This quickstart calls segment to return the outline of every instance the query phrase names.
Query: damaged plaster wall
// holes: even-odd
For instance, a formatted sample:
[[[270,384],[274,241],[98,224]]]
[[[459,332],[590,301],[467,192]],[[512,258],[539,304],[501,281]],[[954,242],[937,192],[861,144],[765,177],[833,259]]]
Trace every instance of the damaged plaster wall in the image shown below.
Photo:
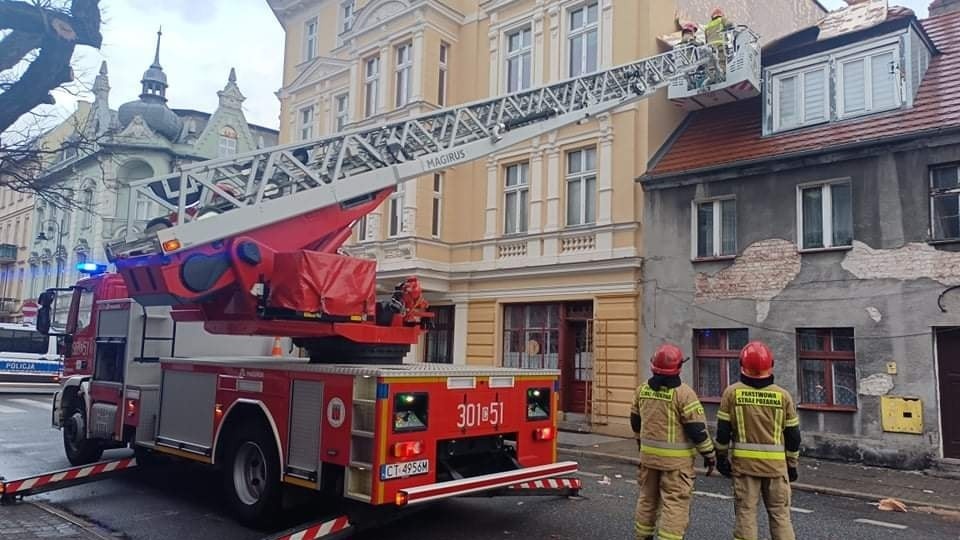
[[[756,308],[756,322],[763,322],[767,317],[770,307],[769,301],[779,295],[799,273],[801,268],[801,260],[794,244],[782,239],[768,239],[751,244],[734,261],[732,265],[711,275],[703,272],[697,273],[695,284],[695,298],[697,302],[727,299],[749,299],[757,301]]]
[[[663,340],[671,340],[695,358],[694,332],[701,329],[747,329],[749,338],[764,340],[774,352],[776,382],[794,394],[799,404],[804,400],[796,330],[802,328],[852,328],[855,336],[856,408],[848,411],[822,410],[806,402],[799,411],[806,455],[903,468],[922,468],[941,455],[939,395],[932,328],[960,326],[960,291],[944,299],[948,312],[941,312],[936,301],[947,285],[960,284],[960,245],[928,245],[930,199],[927,178],[932,165],[960,162],[960,141],[926,149],[807,160],[802,167],[783,169],[757,167],[713,181],[690,179],[645,191],[644,326],[644,358]],[[850,248],[799,253],[797,246],[797,187],[820,181],[849,179],[852,185],[854,241]],[[732,197],[736,199],[736,259],[691,260],[693,202]],[[884,432],[881,410],[882,396],[909,396],[923,401],[923,434]],[[682,377],[696,387],[695,360],[685,365]],[[704,401],[711,421],[715,418],[716,405]],[[896,364],[889,374],[887,364]]]
[[[960,284],[960,253],[941,251],[925,243],[913,242],[896,249],[874,249],[862,242],[854,241],[852,250],[848,251],[841,264],[842,268],[860,279],[886,279],[903,280],[931,279],[948,286]]]

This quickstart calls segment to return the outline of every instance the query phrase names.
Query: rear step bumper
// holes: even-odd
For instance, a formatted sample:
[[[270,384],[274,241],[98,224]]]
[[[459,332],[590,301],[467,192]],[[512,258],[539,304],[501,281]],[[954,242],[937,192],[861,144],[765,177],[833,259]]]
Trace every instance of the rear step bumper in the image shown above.
[[[412,505],[447,498],[468,495],[477,493],[575,473],[578,471],[578,464],[574,462],[561,462],[552,464],[525,468],[501,473],[497,473],[403,489],[398,492],[397,505]]]

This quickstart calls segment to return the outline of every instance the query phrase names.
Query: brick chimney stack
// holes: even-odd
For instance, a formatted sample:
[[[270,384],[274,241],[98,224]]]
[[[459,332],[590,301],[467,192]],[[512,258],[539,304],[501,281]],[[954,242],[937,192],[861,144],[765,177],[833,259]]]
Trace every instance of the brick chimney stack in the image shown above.
[[[929,16],[933,17],[952,12],[960,11],[960,0],[934,0],[929,6]]]

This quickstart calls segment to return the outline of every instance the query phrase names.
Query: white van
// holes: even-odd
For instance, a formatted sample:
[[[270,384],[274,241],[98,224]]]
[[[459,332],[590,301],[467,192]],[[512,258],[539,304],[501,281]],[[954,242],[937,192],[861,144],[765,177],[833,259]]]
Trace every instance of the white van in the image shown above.
[[[62,359],[57,352],[57,341],[55,336],[46,336],[38,332],[34,326],[14,323],[0,323],[0,381],[9,382],[58,382],[62,371]]]

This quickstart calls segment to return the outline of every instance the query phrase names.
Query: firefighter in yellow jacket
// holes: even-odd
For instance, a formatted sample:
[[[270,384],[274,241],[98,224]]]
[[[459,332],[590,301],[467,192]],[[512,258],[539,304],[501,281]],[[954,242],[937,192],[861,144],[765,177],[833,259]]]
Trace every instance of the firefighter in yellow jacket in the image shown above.
[[[680,380],[679,376],[684,359],[682,351],[673,344],[665,344],[658,348],[651,360],[652,376],[647,383],[638,388],[631,411],[631,426],[637,437],[641,462],[638,479],[639,493],[635,519],[635,531],[637,540],[652,540],[655,533],[660,540],[682,540],[689,523],[689,508],[693,493],[694,471],[694,458],[699,451],[709,472],[716,464],[713,443],[706,428],[704,410],[694,390]],[[659,527],[656,521],[659,511]]]
[[[717,417],[717,468],[724,476],[733,477],[735,505],[735,540],[759,540],[757,519],[758,499],[762,496],[769,519],[769,526],[772,540],[796,540],[790,516],[791,482],[796,480],[801,439],[798,418],[793,398],[787,391],[773,383],[773,354],[765,344],[756,340],[747,344],[740,352],[741,381],[727,387],[723,393]]]

